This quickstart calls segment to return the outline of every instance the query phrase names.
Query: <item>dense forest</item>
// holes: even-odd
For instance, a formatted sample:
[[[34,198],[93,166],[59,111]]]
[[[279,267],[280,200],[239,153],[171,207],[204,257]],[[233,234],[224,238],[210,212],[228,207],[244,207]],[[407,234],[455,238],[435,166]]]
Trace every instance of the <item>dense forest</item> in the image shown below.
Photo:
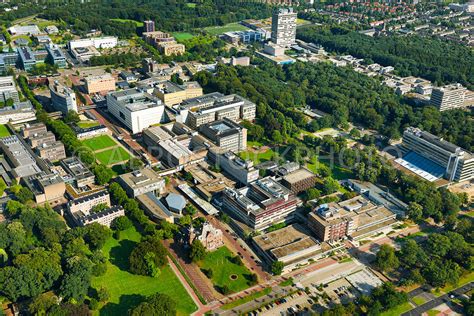
[[[335,66],[323,63],[314,64],[308,63],[297,63],[284,68],[278,68],[264,62],[260,67],[234,68],[220,65],[215,76],[205,72],[197,74],[196,77],[208,91],[219,91],[225,93],[236,93],[249,98],[257,104],[257,115],[267,137],[271,139],[275,131],[283,136],[284,141],[301,129],[314,130],[319,128],[340,125],[350,121],[374,129],[391,138],[398,139],[406,126],[417,126],[455,143],[469,150],[474,150],[474,122],[470,119],[472,113],[460,110],[448,111],[441,113],[433,107],[413,107],[394,94],[391,89],[381,84],[379,80],[358,73],[349,68]],[[298,109],[307,105],[331,114],[322,120],[309,124]]]
[[[105,34],[122,36],[126,36],[135,32],[136,26],[134,22],[114,21],[110,19],[143,21],[151,19],[155,21],[157,30],[176,31],[189,30],[217,25],[224,25],[231,22],[236,22],[244,19],[253,18],[259,19],[271,16],[271,7],[265,4],[253,1],[239,1],[235,0],[225,1],[215,1],[207,0],[194,3],[182,0],[138,0],[134,1],[124,0],[96,0],[84,3],[79,2],[59,5],[44,11],[40,16],[49,20],[66,21],[77,33],[86,32],[92,29],[102,30]]]
[[[474,52],[467,47],[453,42],[446,42],[439,39],[416,36],[399,37],[401,36],[371,37],[336,26],[332,27],[324,26],[312,26],[300,30],[297,35],[302,40],[321,44],[330,51],[345,54],[350,54],[360,58],[364,58],[368,64],[372,61],[385,66],[390,65],[395,67],[398,74],[402,76],[412,75],[428,79],[438,85],[455,82],[462,84],[470,89],[474,89]]]

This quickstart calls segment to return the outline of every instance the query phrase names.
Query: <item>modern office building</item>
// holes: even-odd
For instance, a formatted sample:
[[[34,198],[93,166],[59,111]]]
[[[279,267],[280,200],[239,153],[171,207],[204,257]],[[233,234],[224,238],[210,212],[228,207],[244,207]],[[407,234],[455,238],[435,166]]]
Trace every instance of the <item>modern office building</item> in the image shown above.
[[[30,152],[26,147],[27,145],[20,140],[16,135],[12,135],[0,139],[0,147],[6,159],[11,167],[11,173],[14,178],[18,179],[38,174],[42,172],[41,168],[37,164],[36,160]]]
[[[404,130],[402,144],[403,157],[395,160],[399,164],[429,181],[434,181],[442,177],[448,180],[457,182],[462,181],[469,180],[474,178],[474,155],[460,147],[432,134],[413,127]]]
[[[184,123],[194,129],[198,129],[201,125],[226,118],[237,122],[243,120],[254,121],[256,114],[256,105],[243,97],[234,94],[226,96],[220,93],[216,92],[183,101],[182,103],[174,107],[177,113],[176,120],[179,122]]]
[[[115,91],[115,79],[112,75],[108,74],[102,74],[104,75],[99,75],[89,76],[85,78],[85,87],[88,94],[91,94],[105,92]]]
[[[446,86],[432,89],[430,103],[441,111],[455,109],[464,107],[465,96],[467,91],[466,88],[459,84],[452,84]]]
[[[197,82],[193,81],[185,82],[182,84],[177,84],[167,80],[153,80],[147,79],[137,83],[137,87],[146,91],[151,94],[157,96],[165,105],[170,106],[176,105],[184,101],[184,100],[201,96],[203,93],[201,86]]]
[[[0,109],[0,124],[5,124],[9,122],[13,124],[23,123],[32,121],[36,120],[36,116],[35,111],[30,101],[29,100],[24,102],[19,102],[11,106],[6,106]]]
[[[4,53],[0,54],[0,72],[7,72],[9,68],[14,68],[17,64],[19,57],[18,51],[16,51],[12,52]]]
[[[69,111],[79,112],[78,111],[76,96],[75,92],[71,88],[64,86],[57,81],[55,81],[49,86],[51,95],[51,102],[53,106],[56,110],[60,111],[66,115]]]
[[[74,185],[78,188],[83,188],[88,186],[94,183],[95,179],[94,175],[78,158],[73,156],[73,157],[68,158],[61,160],[61,164],[66,173],[68,174],[72,181]]]
[[[64,144],[60,141],[55,141],[51,142],[45,142],[38,145],[35,150],[38,155],[43,159],[48,160],[51,162],[55,162],[63,159],[66,158],[66,154]]]
[[[317,209],[308,215],[308,225],[310,228],[321,241],[327,241],[334,242],[347,237],[354,239],[359,239],[371,234],[374,234],[385,229],[396,222],[396,214],[392,212],[383,206],[379,206],[373,203],[363,196],[361,195],[342,202],[334,202],[327,204],[320,205]]]
[[[245,224],[253,230],[262,230],[267,228],[274,224],[292,220],[295,211],[297,206],[298,200],[289,190],[269,176],[255,181],[245,187],[240,189],[226,188],[223,193],[222,206],[222,210],[228,213],[237,220]]]
[[[118,45],[118,37],[107,36],[105,37],[98,37],[81,39],[77,40],[73,40],[68,43],[68,46],[69,50],[73,50],[79,48],[94,47],[97,49],[109,48],[113,48]]]
[[[40,134],[45,133],[47,132],[47,128],[45,124],[43,123],[33,123],[31,124],[26,124],[21,130],[22,136],[25,138],[27,138],[35,134]]]
[[[20,101],[19,98],[19,94],[13,76],[6,76],[4,77],[0,77],[0,102],[5,102],[10,99],[14,101],[16,103]]]
[[[248,44],[265,40],[265,35],[260,31],[250,30],[246,30],[248,31],[239,31],[227,32],[222,35],[222,38],[226,41],[232,44]]]
[[[234,152],[238,152],[243,151],[247,149],[247,129],[238,124],[231,120],[224,118],[223,120],[219,120],[209,123],[200,126],[199,131],[203,135],[208,139],[212,141],[215,145],[222,149],[228,150]]]
[[[274,12],[272,16],[272,30],[271,39],[274,44],[285,47],[289,47],[296,43],[296,25],[297,13],[291,8],[280,8]]]
[[[216,148],[211,148],[208,153],[208,157],[210,161],[220,168],[227,174],[232,178],[245,185],[257,180],[259,177],[259,170],[255,168],[252,160],[244,160],[240,158],[233,153],[229,151]]]
[[[162,192],[165,186],[165,180],[161,177],[153,170],[144,168],[145,169],[138,170],[128,173],[119,176],[119,180],[122,185],[129,196],[136,197],[143,194],[150,192],[154,193],[158,193]]]
[[[135,88],[116,92],[109,93],[107,96],[107,107],[109,111],[118,121],[122,123],[135,134],[141,132],[145,129],[151,126],[162,122],[164,110],[164,106],[160,100],[150,94]]]
[[[155,22],[151,20],[147,20],[145,21],[144,22],[144,31],[147,32],[155,32]]]
[[[37,63],[35,56],[33,52],[30,47],[18,47],[17,49],[19,58],[20,66],[20,67],[26,71],[29,71],[33,69],[33,68]]]
[[[48,45],[45,46],[45,47],[48,53],[48,59],[51,64],[58,66],[58,68],[66,68],[68,65],[66,57],[63,52],[58,45],[52,44]]]

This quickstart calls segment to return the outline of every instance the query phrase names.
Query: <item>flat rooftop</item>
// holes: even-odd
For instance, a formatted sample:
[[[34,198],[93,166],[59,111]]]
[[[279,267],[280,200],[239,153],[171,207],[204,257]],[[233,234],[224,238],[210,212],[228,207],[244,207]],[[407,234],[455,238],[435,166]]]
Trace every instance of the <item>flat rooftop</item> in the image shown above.
[[[161,105],[161,100],[155,97],[148,93],[141,91],[138,89],[132,88],[134,89],[128,89],[121,91],[111,93],[107,96],[115,98],[120,105],[125,108],[132,112],[144,110],[148,108],[156,107]]]
[[[149,185],[157,182],[164,181],[158,174],[151,169],[143,169],[124,174],[119,177],[124,182],[130,187],[134,189]]]
[[[303,168],[298,169],[298,170],[291,172],[283,177],[283,179],[289,183],[295,183],[305,179],[311,178],[316,176],[316,175],[307,169]]]

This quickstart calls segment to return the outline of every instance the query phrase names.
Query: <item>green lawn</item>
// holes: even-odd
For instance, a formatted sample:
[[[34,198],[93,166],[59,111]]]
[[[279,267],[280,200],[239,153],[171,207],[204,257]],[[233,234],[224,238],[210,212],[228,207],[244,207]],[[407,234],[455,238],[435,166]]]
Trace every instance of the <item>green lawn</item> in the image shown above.
[[[398,306],[397,307],[381,313],[380,316],[398,316],[412,309],[413,308],[408,302]]]
[[[194,37],[194,35],[190,33],[186,32],[174,32],[173,35],[177,41],[181,41],[190,39]]]
[[[249,278],[252,273],[243,265],[239,265],[232,262],[231,260],[235,255],[226,247],[224,246],[214,251],[207,254],[205,259],[199,263],[199,267],[206,269],[212,269],[213,275],[211,279],[214,285],[220,287],[227,285],[231,291],[236,292],[246,289],[250,286],[250,282]],[[235,280],[231,279],[232,275],[236,276]]]
[[[208,27],[204,28],[205,31],[212,35],[219,35],[227,32],[236,31],[241,31],[248,30],[248,28],[236,22],[232,23],[230,23],[223,26],[216,26]]]
[[[82,141],[83,144],[88,147],[92,150],[95,151],[112,147],[117,146],[117,143],[108,135],[102,135]]]
[[[465,214],[470,217],[474,217],[474,210],[472,210],[468,212]]]
[[[196,310],[196,306],[177,277],[169,266],[163,268],[160,275],[156,278],[136,275],[127,272],[128,266],[128,257],[134,246],[140,239],[140,235],[134,228],[122,232],[120,241],[110,237],[103,249],[103,253],[109,260],[107,264],[107,272],[104,276],[92,278],[92,287],[96,289],[103,287],[107,288],[110,294],[110,299],[96,314],[101,316],[106,315],[126,315],[129,309],[140,303],[146,297],[157,292],[166,294],[170,296],[176,301],[178,309],[179,315],[188,315]]]
[[[195,8],[197,4],[195,3],[186,3],[186,6],[190,8]]]
[[[415,297],[411,300],[418,306],[422,305],[427,302],[426,301],[423,297]]]
[[[119,163],[124,161],[128,161],[131,157],[130,155],[126,150],[119,146],[104,151],[102,151],[95,154],[97,160],[102,164],[107,165],[111,165]]]
[[[101,124],[98,123],[100,122],[94,121],[81,121],[76,124],[76,125],[81,128],[88,128],[95,127]]]
[[[428,310],[427,313],[428,316],[435,316],[441,313],[440,312],[440,311],[433,309],[432,310]]]
[[[296,20],[297,25],[301,25],[310,24],[312,23],[310,21],[298,18],[297,17],[297,22]]]
[[[110,19],[111,21],[120,22],[132,22],[136,24],[136,27],[143,27],[143,22],[135,21],[137,20],[125,19],[120,19],[116,18],[118,19]]]
[[[0,137],[4,137],[12,135],[11,134],[6,125],[0,125]]]
[[[268,149],[267,151],[259,153],[257,153],[250,151],[246,151],[239,153],[239,157],[246,160],[251,160],[255,163],[253,164],[258,164],[262,162],[268,161],[273,159],[275,153],[272,149]]]
[[[338,180],[342,180],[347,179],[353,177],[353,172],[350,170],[342,167],[336,164],[333,164],[333,166],[331,170],[332,176],[334,179]],[[318,170],[320,166],[320,164],[325,164],[328,168],[331,164],[327,161],[321,160],[317,163],[307,163],[306,167],[311,171],[318,174]]]

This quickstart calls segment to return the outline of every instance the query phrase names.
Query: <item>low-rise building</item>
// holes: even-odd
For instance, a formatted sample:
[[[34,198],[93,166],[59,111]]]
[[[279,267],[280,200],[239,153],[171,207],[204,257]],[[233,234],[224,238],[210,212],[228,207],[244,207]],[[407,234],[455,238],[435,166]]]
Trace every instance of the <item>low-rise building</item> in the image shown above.
[[[48,202],[53,202],[57,200],[61,200],[64,196],[65,190],[65,183],[59,175],[55,174],[40,174],[31,176],[24,179],[24,184],[25,182],[27,188],[34,194],[36,204],[42,204]]]
[[[176,214],[172,213],[156,195],[151,192],[146,193],[136,197],[137,201],[145,212],[149,216],[153,219],[159,221],[164,220],[170,223],[174,223]]]
[[[97,75],[89,76],[85,78],[85,87],[88,94],[101,93],[113,91],[115,91],[115,79],[112,75],[108,74],[103,74],[105,75]]]
[[[141,132],[145,129],[153,125],[161,123],[162,121],[164,110],[164,106],[158,98],[151,95],[138,89],[129,89],[121,91],[109,93],[107,96],[107,107],[109,111],[118,121],[122,123],[135,134]]]
[[[25,126],[21,129],[22,135],[24,138],[28,138],[33,135],[38,134],[42,134],[47,132],[47,128],[45,124],[43,123],[34,123],[30,124],[25,124]]]
[[[309,263],[313,260],[318,258],[326,251],[330,250],[329,246],[320,243],[314,238],[299,224],[293,224],[278,230],[253,237],[253,244],[259,256],[269,265],[277,261],[282,262],[285,266],[284,271],[288,271],[300,265]]]
[[[156,172],[151,169],[143,169],[124,174],[119,176],[119,180],[122,185],[128,194],[134,198],[140,195],[150,192],[154,193],[154,194],[162,192],[165,186],[165,181]]]
[[[15,103],[16,103],[20,102],[19,95],[13,76],[7,76],[3,77],[0,77],[0,102],[5,102],[10,99]]]
[[[75,217],[79,217],[86,216],[90,214],[91,209],[98,205],[105,205],[109,208],[111,206],[110,197],[109,193],[105,190],[103,190],[98,192],[75,199],[70,200],[67,206],[68,212]]]
[[[37,146],[36,149],[37,154],[43,159],[48,160],[52,162],[55,162],[63,159],[66,158],[66,154],[64,144],[60,141],[54,141],[52,142],[42,143]]]
[[[201,86],[197,82],[193,81],[184,82],[183,84],[177,84],[167,80],[155,81],[146,80],[142,83],[138,82],[137,86],[141,88],[145,89],[150,93],[157,96],[163,103],[169,106],[172,106],[180,103],[187,99],[198,97],[202,95],[203,93]]]
[[[233,153],[229,151],[223,150],[216,148],[211,148],[208,153],[208,157],[211,162],[216,166],[220,168],[227,174],[232,178],[236,180],[245,185],[257,180],[259,176],[259,170],[254,167],[253,161],[249,160],[244,160],[240,158]]]
[[[38,174],[42,172],[41,168],[38,166],[36,160],[27,148],[27,145],[15,135],[0,138],[0,147],[6,159],[11,167],[11,173],[14,178],[18,179]]]
[[[238,152],[243,151],[247,149],[247,129],[231,120],[227,118],[222,119],[224,120],[219,120],[209,123],[200,126],[199,130],[201,134],[210,140],[217,146],[222,149],[228,150],[234,152]]]
[[[35,148],[41,144],[46,143],[48,143],[56,141],[55,133],[54,135],[51,131],[48,131],[44,133],[35,133],[29,136],[27,141],[31,147],[31,148]]]
[[[313,212],[308,215],[308,225],[320,240],[333,242],[347,237],[358,239],[377,232],[388,227],[396,222],[396,214],[390,211],[383,206],[379,206],[373,203],[363,196],[359,195],[351,199],[341,202],[333,202],[329,204],[324,204],[320,206]]]
[[[66,57],[63,52],[58,45],[52,44],[48,45],[45,46],[45,47],[48,53],[48,58],[50,62],[51,63],[59,68],[66,68],[68,65]]]
[[[267,228],[274,224],[292,220],[295,211],[299,200],[286,188],[269,176],[255,181],[243,188],[238,189],[227,188],[223,193],[222,206],[222,211],[229,212],[231,216],[255,230],[262,230]]]
[[[226,118],[236,122],[243,120],[253,121],[255,119],[256,111],[256,105],[242,97],[234,94],[225,96],[223,94],[215,92],[183,101],[180,105],[174,107],[177,113],[176,120],[179,122],[184,123],[196,130],[201,125]]]
[[[282,177],[282,184],[288,188],[294,195],[307,190],[314,187],[317,181],[317,176],[306,168],[300,168],[296,170],[289,173]]]
[[[166,56],[176,55],[180,55],[184,54],[185,50],[185,45],[177,43],[175,39],[168,33],[157,31],[152,32],[144,32],[143,35],[145,41],[149,44],[157,48],[160,52]]]
[[[214,227],[210,222],[205,222],[199,227],[189,226],[188,231],[188,242],[190,246],[194,240],[199,240],[205,248],[209,251],[213,251],[223,246],[224,245],[223,234],[221,230]]]
[[[30,122],[36,120],[36,113],[30,101],[29,101],[15,103],[13,106],[6,106],[0,109],[0,124],[6,124],[9,122],[16,124]]]
[[[125,216],[125,209],[121,206],[113,206],[104,210],[77,218],[78,225],[83,226],[95,223],[105,226],[110,227],[114,219],[120,217]]]
[[[94,183],[95,177],[93,173],[76,157],[72,157],[61,160],[61,164],[65,171],[71,178],[74,185],[79,188],[83,188],[90,185]]]

